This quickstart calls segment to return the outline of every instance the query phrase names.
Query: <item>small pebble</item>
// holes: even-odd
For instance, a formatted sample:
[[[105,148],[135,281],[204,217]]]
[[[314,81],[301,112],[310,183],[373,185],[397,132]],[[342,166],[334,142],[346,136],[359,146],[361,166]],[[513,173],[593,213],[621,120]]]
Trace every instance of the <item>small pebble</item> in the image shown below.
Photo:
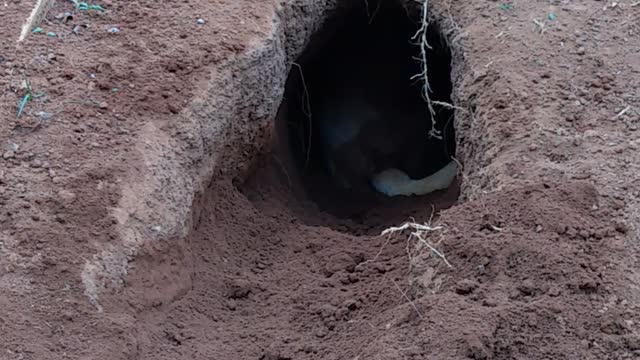
[[[62,190],[58,192],[58,196],[62,199],[70,202],[74,200],[75,200],[76,196],[73,192],[66,190]]]
[[[113,27],[109,29],[108,28],[107,32],[112,33],[119,33],[120,31],[120,29],[116,27]]]
[[[87,25],[83,24],[78,24],[80,25],[75,25],[72,30],[73,33],[77,35],[79,35],[82,31],[88,27]]]
[[[198,18],[200,19],[196,19],[198,20],[196,21],[198,25],[203,25],[205,24],[205,20],[201,18]]]

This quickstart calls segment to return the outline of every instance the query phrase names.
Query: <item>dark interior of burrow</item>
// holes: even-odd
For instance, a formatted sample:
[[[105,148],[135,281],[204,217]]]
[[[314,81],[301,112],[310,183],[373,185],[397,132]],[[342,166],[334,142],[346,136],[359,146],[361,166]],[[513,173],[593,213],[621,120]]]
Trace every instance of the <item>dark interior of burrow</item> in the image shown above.
[[[340,91],[349,86],[364,90],[374,104],[381,104],[381,114],[392,121],[395,127],[401,127],[406,135],[399,138],[388,137],[391,146],[400,148],[411,143],[410,150],[399,154],[402,163],[390,164],[406,172],[412,179],[419,179],[434,173],[451,161],[455,153],[454,113],[451,108],[435,105],[435,130],[423,91],[424,77],[416,76],[421,73],[421,49],[415,36],[421,25],[422,15],[420,6],[407,8],[406,1],[369,1],[353,2],[336,10],[313,37],[304,51],[291,68],[278,121],[279,137],[287,140],[288,156],[308,198],[317,204],[320,209],[342,218],[364,217],[369,210],[399,200],[379,193],[370,185],[349,189],[337,186],[328,167],[321,139],[323,122],[334,109],[327,105],[333,99],[340,99],[341,103],[348,103],[353,99]],[[426,55],[431,100],[451,103],[451,53],[436,24],[430,23],[427,31],[428,49]],[[414,166],[403,166],[408,158]],[[355,118],[361,109],[354,105]]]

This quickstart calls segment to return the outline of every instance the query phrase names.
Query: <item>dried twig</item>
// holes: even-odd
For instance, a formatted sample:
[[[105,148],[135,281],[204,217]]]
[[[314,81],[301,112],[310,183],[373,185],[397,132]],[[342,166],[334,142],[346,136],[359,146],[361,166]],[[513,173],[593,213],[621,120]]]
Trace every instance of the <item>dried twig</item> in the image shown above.
[[[417,307],[414,303],[399,286],[394,280],[391,280],[393,283],[403,296],[409,303],[414,309],[422,321],[424,318],[421,313]]]
[[[423,235],[426,233],[433,231],[440,230],[444,227],[440,226],[431,226],[427,224],[421,224],[414,222],[408,222],[398,227],[391,227],[383,231],[382,234],[383,235],[391,234],[404,231],[409,229],[413,230],[409,236],[409,241],[412,239],[416,239],[423,245],[427,247],[435,254],[443,260],[448,267],[453,268],[444,255],[426,240]]]
[[[428,135],[438,138],[440,135],[436,128],[435,112],[432,101],[430,97],[431,89],[428,77],[427,52],[432,49],[427,40],[427,32],[429,23],[428,14],[428,0],[424,0],[422,4],[422,13],[421,26],[411,39],[414,41],[419,38],[418,43],[420,50],[421,72],[411,77],[411,79],[420,78],[424,80],[423,91],[423,95],[426,101],[432,120],[432,128]]]
[[[467,109],[445,102],[440,101],[432,100],[432,104],[440,105],[441,106],[450,109],[454,110],[452,109],[458,110],[463,112],[467,112]]]
[[[303,72],[301,66],[297,63],[293,62],[292,65],[297,67],[300,75],[303,87],[304,92],[303,99],[303,112],[307,117],[309,121],[308,141],[306,151],[306,156],[304,168],[305,169],[307,168],[310,160],[311,145],[312,137],[312,116],[309,95]]]
[[[538,26],[540,30],[540,34],[543,34],[545,31],[546,30],[545,26],[545,22],[537,19],[533,19],[532,21]]]
[[[273,154],[272,155],[273,157],[276,162],[279,166],[286,177],[289,189],[292,189],[292,182],[290,177],[283,163],[277,155]]]
[[[625,108],[617,114],[614,118],[615,119],[617,119],[621,117],[631,109],[631,106],[628,106]]]
[[[26,20],[22,27],[20,35],[17,41],[19,43],[23,41],[27,36],[34,26],[36,24],[45,16],[47,12],[54,4],[54,0],[38,0],[35,5],[30,15]]]

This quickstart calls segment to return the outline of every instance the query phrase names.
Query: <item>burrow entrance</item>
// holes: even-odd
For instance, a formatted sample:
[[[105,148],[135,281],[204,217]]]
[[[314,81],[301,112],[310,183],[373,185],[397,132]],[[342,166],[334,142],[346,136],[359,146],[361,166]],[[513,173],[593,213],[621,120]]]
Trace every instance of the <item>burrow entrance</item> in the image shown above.
[[[342,4],[312,38],[305,50],[293,65],[288,77],[283,101],[276,120],[276,132],[273,157],[283,176],[278,180],[289,186],[298,197],[312,201],[320,211],[361,224],[382,225],[380,221],[392,223],[405,220],[423,210],[449,207],[454,203],[460,190],[456,180],[449,189],[422,196],[402,197],[388,197],[376,191],[366,176],[390,168],[398,168],[414,179],[423,178],[434,173],[450,162],[456,151],[453,109],[435,105],[435,117],[431,116],[423,94],[421,51],[414,36],[421,26],[421,11],[418,3],[414,8],[401,1],[370,1]],[[430,48],[426,52],[428,75],[431,89],[430,98],[435,101],[451,103],[451,53],[437,26],[431,23],[427,32]],[[335,154],[327,153],[327,142],[347,142],[355,136],[361,137],[356,141],[369,147],[360,146],[358,153],[351,149]],[[345,186],[344,177],[353,182]]]

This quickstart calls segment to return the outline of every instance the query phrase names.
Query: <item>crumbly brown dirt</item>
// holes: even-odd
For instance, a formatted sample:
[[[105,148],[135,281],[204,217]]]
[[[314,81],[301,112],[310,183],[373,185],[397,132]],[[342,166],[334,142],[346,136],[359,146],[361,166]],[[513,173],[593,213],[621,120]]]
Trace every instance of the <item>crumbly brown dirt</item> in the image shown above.
[[[431,209],[449,206],[457,190],[421,199],[396,199],[358,222],[333,218],[300,197],[296,177],[270,153],[269,142],[288,71],[333,1],[186,1],[175,3],[109,0],[100,2],[106,13],[78,12],[66,23],[55,16],[74,9],[70,2],[58,1],[41,25],[46,33],[30,35],[18,48],[15,42],[31,5],[24,1],[0,3],[0,151],[0,359],[631,359],[640,356],[640,277],[639,273],[640,163],[638,132],[640,120],[640,6],[632,2],[515,2],[431,0],[431,17],[439,23],[454,52],[453,80],[458,152],[463,165],[458,203],[434,216]],[[442,226],[425,238],[444,254],[451,267],[403,234],[390,238],[375,235],[388,226],[410,219]],[[17,119],[23,76],[30,80],[35,97]]]

